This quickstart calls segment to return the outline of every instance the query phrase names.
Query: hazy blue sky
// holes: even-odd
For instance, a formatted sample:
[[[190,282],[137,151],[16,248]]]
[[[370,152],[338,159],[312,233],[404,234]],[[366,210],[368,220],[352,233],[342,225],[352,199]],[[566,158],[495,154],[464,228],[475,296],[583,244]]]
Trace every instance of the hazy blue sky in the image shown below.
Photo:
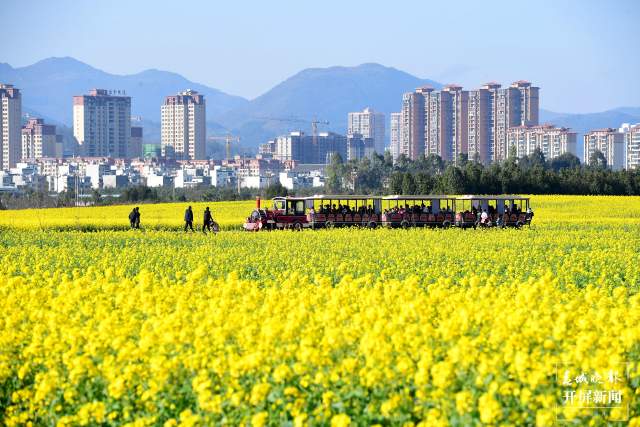
[[[640,106],[640,0],[462,1],[302,1],[144,1],[0,0],[0,61],[22,67],[51,56],[71,56],[111,73],[126,74],[153,68],[175,71],[192,80],[235,94],[251,98],[259,95],[284,79],[304,68],[376,62],[445,83],[454,82],[472,89],[490,79],[505,84],[518,79],[527,79],[542,87],[541,107],[557,111],[576,112],[599,111],[620,106]]]

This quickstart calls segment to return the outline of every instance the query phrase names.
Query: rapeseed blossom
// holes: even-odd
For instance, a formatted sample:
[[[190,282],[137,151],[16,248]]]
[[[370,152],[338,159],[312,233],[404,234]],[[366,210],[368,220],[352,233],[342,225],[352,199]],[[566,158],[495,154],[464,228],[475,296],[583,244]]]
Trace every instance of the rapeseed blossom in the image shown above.
[[[216,236],[188,235],[166,231],[54,231],[58,226],[28,233],[5,223],[0,243],[0,418],[5,425],[186,425],[407,425],[553,425],[559,415],[581,424],[605,425],[609,419],[628,417],[629,425],[640,425],[640,223],[638,198],[534,197],[535,226],[521,230],[335,230],[261,233],[222,232]],[[594,411],[565,404],[562,369],[565,365],[618,378],[625,409]],[[242,221],[241,212],[229,216],[229,228]],[[113,219],[86,218],[97,226]],[[583,211],[602,209],[596,219]],[[573,377],[572,391],[584,389]]]

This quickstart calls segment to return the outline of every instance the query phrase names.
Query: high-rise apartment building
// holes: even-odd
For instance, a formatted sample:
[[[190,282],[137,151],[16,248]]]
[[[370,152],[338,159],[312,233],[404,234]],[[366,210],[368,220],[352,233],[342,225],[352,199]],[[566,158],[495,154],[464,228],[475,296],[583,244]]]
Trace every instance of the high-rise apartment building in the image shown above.
[[[39,159],[45,157],[57,157],[57,152],[56,145],[58,141],[56,134],[56,125],[45,124],[43,119],[37,118],[31,118],[22,129],[21,157],[23,161],[31,159]]]
[[[429,94],[433,92],[433,88],[427,86],[417,89],[413,92],[403,94],[401,117],[401,126],[399,150],[399,155],[404,155],[410,159],[415,160],[425,153],[425,108],[428,104]]]
[[[501,85],[492,82],[486,84],[479,89],[470,91],[468,97],[468,158],[487,164],[493,157],[493,142],[495,138],[495,131],[496,91]]]
[[[121,94],[117,91],[109,91],[102,89],[92,89],[88,95],[73,96],[73,132],[78,145],[79,155],[90,157],[100,157],[127,158],[130,140],[131,114],[131,98]]]
[[[461,154],[467,154],[468,150],[468,91],[464,91],[461,86],[455,85],[448,85],[440,92],[441,100],[440,105],[441,109],[439,113],[442,122],[441,131],[439,138],[438,150],[437,154],[441,156],[443,160],[447,160],[456,162]]]
[[[614,170],[619,170],[625,167],[625,139],[624,134],[615,129],[609,128],[593,130],[584,135],[584,163],[589,164],[591,157],[596,151],[600,151],[604,155],[608,167]]]
[[[403,100],[400,136],[401,134],[400,153],[414,160],[423,155],[437,154],[446,160],[456,161],[461,153],[467,153],[468,137],[468,115],[469,93],[456,85],[449,85],[440,91],[435,91],[429,87],[422,87],[413,92],[403,94]]]
[[[390,114],[390,152],[393,160],[396,161],[400,153],[401,133],[402,113],[397,112]]]
[[[376,112],[372,109],[367,107],[361,112],[352,112],[348,113],[348,123],[347,136],[358,134],[365,138],[371,138],[374,142],[374,150],[380,154],[384,153],[385,145],[385,117],[384,113]]]
[[[511,150],[515,150],[513,154],[518,158],[532,154],[537,148],[543,153],[546,159],[551,159],[566,153],[576,154],[576,133],[566,128],[558,128],[551,125],[544,125],[540,126],[518,126],[509,128],[507,132],[507,137],[508,155],[511,155]]]
[[[520,125],[529,126],[534,126],[539,124],[539,88],[532,86],[530,82],[522,80],[514,82],[511,86],[511,88],[517,89],[519,93],[518,97],[520,102],[519,113]]]
[[[21,160],[21,116],[22,112],[21,95],[20,90],[9,84],[0,84],[0,164],[0,168],[7,170],[15,166]]]
[[[623,129],[626,149],[625,169],[640,169],[640,123],[635,125],[630,125]]]
[[[195,91],[188,90],[179,94],[166,97],[161,109],[161,143],[162,155],[167,158],[179,160],[197,160],[205,158],[206,142],[206,106],[204,95],[199,94]]]
[[[493,82],[487,83],[480,88],[469,93],[468,121],[469,125],[468,144],[469,150],[468,154],[470,159],[478,159],[484,163],[503,160],[507,158],[509,150],[507,135],[510,128],[520,126],[537,126],[539,119],[539,88],[533,86],[528,82],[522,80],[513,83],[510,87],[502,88],[500,84]]]

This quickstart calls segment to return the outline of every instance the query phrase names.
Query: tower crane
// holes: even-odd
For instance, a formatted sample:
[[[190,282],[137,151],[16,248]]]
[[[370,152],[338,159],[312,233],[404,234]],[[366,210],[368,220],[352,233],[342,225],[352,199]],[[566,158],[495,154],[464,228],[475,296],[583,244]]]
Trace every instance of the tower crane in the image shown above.
[[[231,159],[231,142],[239,143],[240,142],[240,138],[241,137],[228,134],[227,135],[221,136],[212,136],[208,137],[209,140],[214,141],[224,141],[225,143],[226,157],[227,161]]]

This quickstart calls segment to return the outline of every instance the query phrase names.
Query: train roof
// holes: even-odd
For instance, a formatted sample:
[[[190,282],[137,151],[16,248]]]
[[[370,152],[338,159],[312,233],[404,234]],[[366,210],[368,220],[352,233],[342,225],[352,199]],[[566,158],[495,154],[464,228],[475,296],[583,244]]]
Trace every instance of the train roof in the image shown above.
[[[375,199],[379,199],[383,196],[369,195],[314,195],[305,198],[311,200],[316,200],[320,199],[325,200],[358,200]]]
[[[465,195],[456,197],[459,200],[528,200],[531,198],[526,196],[514,195]]]
[[[443,195],[389,195],[381,198],[384,200],[427,200],[448,199],[455,199],[457,196]]]

